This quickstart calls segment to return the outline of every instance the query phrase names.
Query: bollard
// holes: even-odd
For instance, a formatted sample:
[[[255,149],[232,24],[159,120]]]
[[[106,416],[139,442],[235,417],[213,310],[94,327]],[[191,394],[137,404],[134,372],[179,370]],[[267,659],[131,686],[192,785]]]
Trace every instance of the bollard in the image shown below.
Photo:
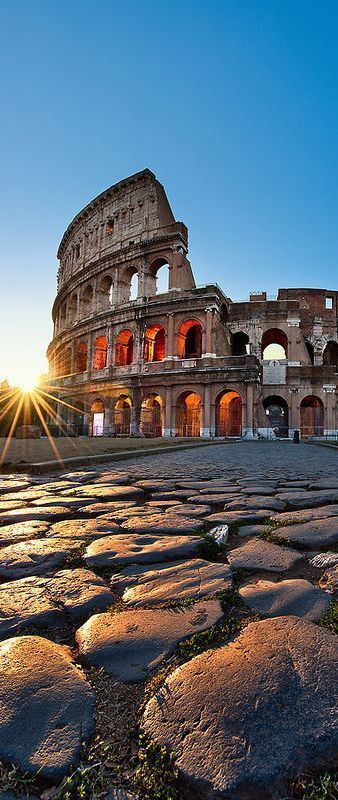
[[[293,436],[293,443],[298,444],[300,440],[300,437],[299,430],[295,430]]]

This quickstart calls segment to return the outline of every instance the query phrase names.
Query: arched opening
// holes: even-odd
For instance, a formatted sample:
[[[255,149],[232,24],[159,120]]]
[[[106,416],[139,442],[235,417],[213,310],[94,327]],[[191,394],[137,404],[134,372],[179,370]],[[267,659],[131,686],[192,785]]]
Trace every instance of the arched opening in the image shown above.
[[[324,409],[322,401],[317,396],[311,395],[306,397],[301,401],[300,408],[300,420],[301,436],[305,438],[312,436],[322,436],[324,433]]]
[[[288,338],[283,330],[276,328],[272,328],[264,332],[261,345],[262,347],[262,356],[263,360],[285,360],[288,356]]]
[[[113,284],[112,279],[110,275],[107,275],[102,278],[100,283],[98,292],[99,296],[98,300],[99,300],[98,304],[99,308],[103,309],[108,308],[112,303],[112,292]]]
[[[162,409],[162,400],[160,396],[155,394],[148,394],[143,400],[141,408],[141,421],[140,425],[141,431],[146,438],[162,437],[163,416]]]
[[[84,290],[82,296],[81,304],[82,312],[83,316],[87,316],[92,313],[93,307],[93,289],[91,285],[88,285]]]
[[[143,353],[145,362],[158,362],[163,360],[165,356],[165,332],[163,327],[157,324],[154,324],[146,329],[144,340],[144,349]]]
[[[91,404],[90,415],[90,435],[94,437],[95,436],[102,436],[104,431],[104,413],[105,409],[103,401],[101,399],[97,399]]]
[[[130,282],[129,296],[129,300],[132,301],[136,300],[138,296],[138,273],[134,272],[131,277]]]
[[[250,354],[250,348],[249,337],[245,332],[240,331],[232,334],[231,339],[231,356],[244,356]]]
[[[106,367],[107,363],[107,353],[108,345],[107,340],[105,336],[101,335],[101,336],[97,337],[95,341],[94,358],[93,366],[94,370],[102,370]]]
[[[323,364],[329,366],[333,366],[338,372],[338,343],[334,341],[329,341],[326,346],[324,350],[323,357]]]
[[[73,294],[70,299],[69,304],[69,322],[71,323],[75,321],[76,320],[77,310],[77,295]]]
[[[132,405],[131,400],[127,395],[121,395],[117,400],[114,407],[113,418],[114,416],[114,430],[116,436],[130,436],[131,418],[131,409]]]
[[[87,369],[87,346],[86,342],[81,342],[78,346],[76,352],[76,371],[79,373],[84,373]]]
[[[201,401],[200,397],[196,392],[186,391],[178,397],[176,413],[176,435],[180,437],[200,437],[201,419]]]
[[[187,320],[181,324],[178,333],[178,356],[185,359],[194,358],[200,358],[202,354],[202,327],[201,323],[195,320]]]
[[[263,406],[265,410],[267,423],[267,427],[272,429],[276,437],[281,438],[288,437],[288,405],[284,398],[275,395],[271,395],[263,400]]]
[[[165,260],[160,258],[155,260],[150,266],[149,270],[150,274],[154,276],[155,280],[154,294],[160,294],[168,292],[169,288],[169,264]]]
[[[133,360],[134,338],[132,333],[129,329],[125,329],[119,333],[116,343],[116,366],[127,366],[132,364]]]
[[[239,437],[242,433],[242,400],[238,392],[231,390],[226,390],[218,396],[216,400],[216,428],[215,435],[218,437]]]
[[[311,365],[312,364],[314,364],[314,348],[311,342],[305,340],[305,344],[309,357]]]

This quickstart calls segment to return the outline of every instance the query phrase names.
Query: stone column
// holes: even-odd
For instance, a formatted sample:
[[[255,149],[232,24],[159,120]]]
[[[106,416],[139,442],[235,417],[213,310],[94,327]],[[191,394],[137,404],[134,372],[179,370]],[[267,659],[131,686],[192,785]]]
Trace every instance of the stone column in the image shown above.
[[[293,387],[290,387],[291,402],[290,405],[289,430],[289,436],[293,438],[295,430],[300,430],[300,407],[298,395],[301,389],[297,386]]]
[[[209,438],[210,436],[211,412],[210,414],[210,386],[208,383],[204,388],[204,404],[202,405],[201,436],[205,438]]]
[[[254,416],[254,399],[253,384],[247,384],[246,403],[246,420],[243,419],[242,428],[242,434],[245,438],[250,439],[254,438],[253,422]]]
[[[212,335],[213,333],[213,318],[214,306],[210,306],[205,309],[206,313],[206,328],[204,336],[202,335],[203,346],[202,351],[202,355],[205,357],[215,355],[213,351]]]
[[[141,414],[142,396],[140,387],[135,387],[133,390],[133,400],[131,412],[131,435],[140,436],[140,420]]]
[[[166,358],[171,358],[175,355],[178,355],[174,351],[174,314],[170,312],[167,316],[168,321],[167,330],[166,355],[165,353]]]
[[[166,390],[165,406],[164,421],[163,436],[167,438],[171,437],[173,435],[172,426],[172,387],[167,385]]]
[[[111,405],[112,401],[110,397],[107,397],[103,399],[105,403],[104,426],[104,431],[105,435],[112,435],[113,427],[113,411]]]
[[[324,435],[332,435],[335,430],[335,396],[336,386],[332,384],[333,385],[324,385],[323,389],[325,393],[324,423]]]
[[[94,346],[93,336],[92,332],[88,335],[87,344],[87,372],[91,372],[93,369]]]
[[[111,367],[113,366],[114,360],[114,350],[113,331],[113,327],[114,326],[110,325],[107,328],[107,359],[106,366],[110,368]]]

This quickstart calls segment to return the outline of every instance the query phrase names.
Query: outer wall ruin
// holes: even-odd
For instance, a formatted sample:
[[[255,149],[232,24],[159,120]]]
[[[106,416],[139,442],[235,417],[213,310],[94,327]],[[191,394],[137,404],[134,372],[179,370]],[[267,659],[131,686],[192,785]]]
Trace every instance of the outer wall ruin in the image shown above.
[[[280,289],[276,299],[270,300],[265,293],[251,295],[248,302],[232,302],[215,283],[196,287],[188,257],[188,231],[184,224],[175,220],[163,187],[149,170],[144,170],[108,189],[86,206],[69,225],[59,247],[58,291],[53,307],[54,337],[48,348],[49,376],[60,399],[74,407],[58,406],[63,431],[69,435],[116,435],[232,437],[287,437],[299,430],[302,437],[338,435],[337,384],[338,368],[338,292],[319,289]],[[163,274],[167,273],[168,285],[162,284]]]

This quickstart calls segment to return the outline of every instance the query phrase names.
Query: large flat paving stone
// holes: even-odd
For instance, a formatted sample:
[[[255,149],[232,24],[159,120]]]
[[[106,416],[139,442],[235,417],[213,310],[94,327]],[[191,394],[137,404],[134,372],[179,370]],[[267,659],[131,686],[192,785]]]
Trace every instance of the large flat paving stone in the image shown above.
[[[113,535],[121,532],[121,527],[114,522],[107,520],[103,520],[99,519],[82,520],[84,519],[67,520],[51,525],[47,537],[60,538],[89,540],[102,537],[105,535]],[[0,529],[0,537],[1,535],[1,527]]]
[[[192,517],[202,517],[210,513],[210,509],[209,506],[201,504],[193,505],[194,504],[183,503],[175,506],[175,516],[179,515],[187,518]],[[166,513],[170,513],[169,508]]]
[[[175,516],[174,512],[170,513],[164,512],[165,513],[137,515],[131,517],[121,524],[123,529],[140,533],[154,534],[193,533],[203,530],[204,526],[204,522],[198,519],[189,518],[185,518],[179,515]]]
[[[0,501],[0,514],[4,512],[11,511],[13,510],[27,507],[28,503],[26,501],[20,500],[12,500],[8,501]]]
[[[97,484],[83,485],[77,486],[71,489],[68,489],[63,492],[64,497],[71,497],[96,498],[103,501],[131,500],[144,497],[144,492],[140,487],[126,486],[102,485],[104,484]]]
[[[328,631],[308,621],[293,617],[281,617],[249,624],[236,640],[225,646],[201,654],[172,673],[159,693],[148,702],[143,718],[143,729],[154,741],[172,752],[184,787],[184,796],[206,800],[278,800],[289,795],[289,781],[304,773],[331,768],[338,751],[338,729],[335,723],[338,699],[338,639]]]
[[[61,620],[65,615],[73,621],[84,617],[90,613],[104,609],[115,600],[113,595],[102,579],[89,570],[81,569],[65,570],[56,573],[52,578],[38,577],[28,577],[0,585],[0,635],[9,635],[18,630],[29,625],[37,627],[48,627]]]
[[[334,516],[338,516],[338,503],[326,506],[322,506],[310,509],[294,510],[290,510],[286,512],[271,515],[271,521],[287,525],[290,521],[295,522],[306,522],[311,520],[329,518]]]
[[[276,489],[275,485],[265,484],[260,484],[251,484],[242,488],[242,492],[246,495],[271,496],[276,493]]]
[[[31,486],[31,482],[24,479],[7,478],[4,480],[3,478],[0,482],[0,497],[2,497],[9,493],[26,489]]]
[[[247,522],[253,523],[265,521],[266,519],[270,518],[271,513],[270,509],[263,509],[254,511],[250,510],[246,511],[224,511],[213,514],[205,518],[205,521],[209,523],[228,524],[228,525],[233,524],[241,525]]]
[[[187,497],[187,502],[195,505],[201,502],[208,505],[214,505],[223,506],[227,503],[232,499],[237,499],[237,495],[221,492],[221,493],[210,491],[212,492],[202,494],[192,495]]]
[[[305,557],[302,554],[294,550],[271,543],[258,538],[253,538],[246,542],[238,548],[231,550],[227,553],[227,557],[232,567],[241,568],[249,570],[264,570],[274,572],[284,572]]]
[[[46,534],[49,529],[50,525],[48,522],[36,521],[29,521],[3,526],[0,527],[0,546],[5,546],[13,543],[41,537]]]
[[[120,513],[127,511],[128,513],[132,507],[137,507],[136,501],[120,501],[112,502],[105,501],[103,502],[94,502],[89,505],[84,505],[79,508],[79,514],[84,515],[88,518],[100,516],[105,516],[109,514],[111,517],[115,512]]]
[[[77,510],[68,508],[64,506],[54,506],[29,507],[0,513],[0,525],[17,523],[36,520],[37,521],[48,521],[52,522],[70,518],[75,515]]]
[[[94,697],[90,687],[80,671],[72,662],[70,649],[36,636],[24,636],[8,639],[0,644],[0,758],[8,763],[17,765],[21,771],[55,780],[61,779],[69,768],[77,765],[82,743],[88,739],[93,729],[93,715]]]
[[[292,509],[309,508],[332,503],[338,503],[338,489],[328,490],[304,491],[276,494],[276,498],[281,500],[286,503],[288,507]]]
[[[81,656],[85,663],[104,668],[106,672],[114,676],[117,680],[134,682],[142,680],[152,671],[158,667],[165,657],[171,654],[180,641],[198,632],[205,630],[220,621],[223,615],[219,602],[211,600],[197,603],[189,608],[170,610],[164,609],[132,611],[115,614],[104,613],[93,616],[77,631],[76,638]]]
[[[279,499],[272,497],[265,497],[257,496],[255,497],[249,497],[245,498],[241,497],[239,500],[234,500],[224,505],[224,510],[228,511],[237,510],[255,510],[268,509],[274,511],[282,511],[286,508],[286,504]]]
[[[0,576],[7,578],[17,578],[43,574],[64,564],[68,557],[79,552],[83,544],[83,540],[55,538],[44,539],[35,539],[25,542],[21,542],[5,547],[0,550]]]
[[[203,541],[201,537],[193,536],[148,535],[143,534],[124,533],[116,536],[107,536],[96,540],[87,547],[84,556],[85,564],[94,568],[98,566],[111,566],[123,564],[148,564],[176,560],[196,555]]]
[[[313,520],[309,522],[286,526],[275,530],[275,536],[282,541],[286,539],[309,548],[314,549],[330,546],[338,542],[338,517],[333,517],[326,519]]]
[[[314,621],[324,616],[330,604],[330,598],[325,591],[312,585],[309,581],[301,579],[292,579],[275,582],[261,580],[246,585],[239,589],[239,594],[248,606],[257,613],[269,617],[275,617],[288,615],[302,617]]]
[[[184,560],[172,564],[164,563],[155,564],[148,567],[127,567],[120,573],[112,577],[112,588],[122,595],[122,599],[126,604],[136,606],[157,604],[183,600],[189,598],[200,598],[213,595],[217,592],[232,589],[232,574],[229,565],[221,563],[211,563],[201,559]]]

